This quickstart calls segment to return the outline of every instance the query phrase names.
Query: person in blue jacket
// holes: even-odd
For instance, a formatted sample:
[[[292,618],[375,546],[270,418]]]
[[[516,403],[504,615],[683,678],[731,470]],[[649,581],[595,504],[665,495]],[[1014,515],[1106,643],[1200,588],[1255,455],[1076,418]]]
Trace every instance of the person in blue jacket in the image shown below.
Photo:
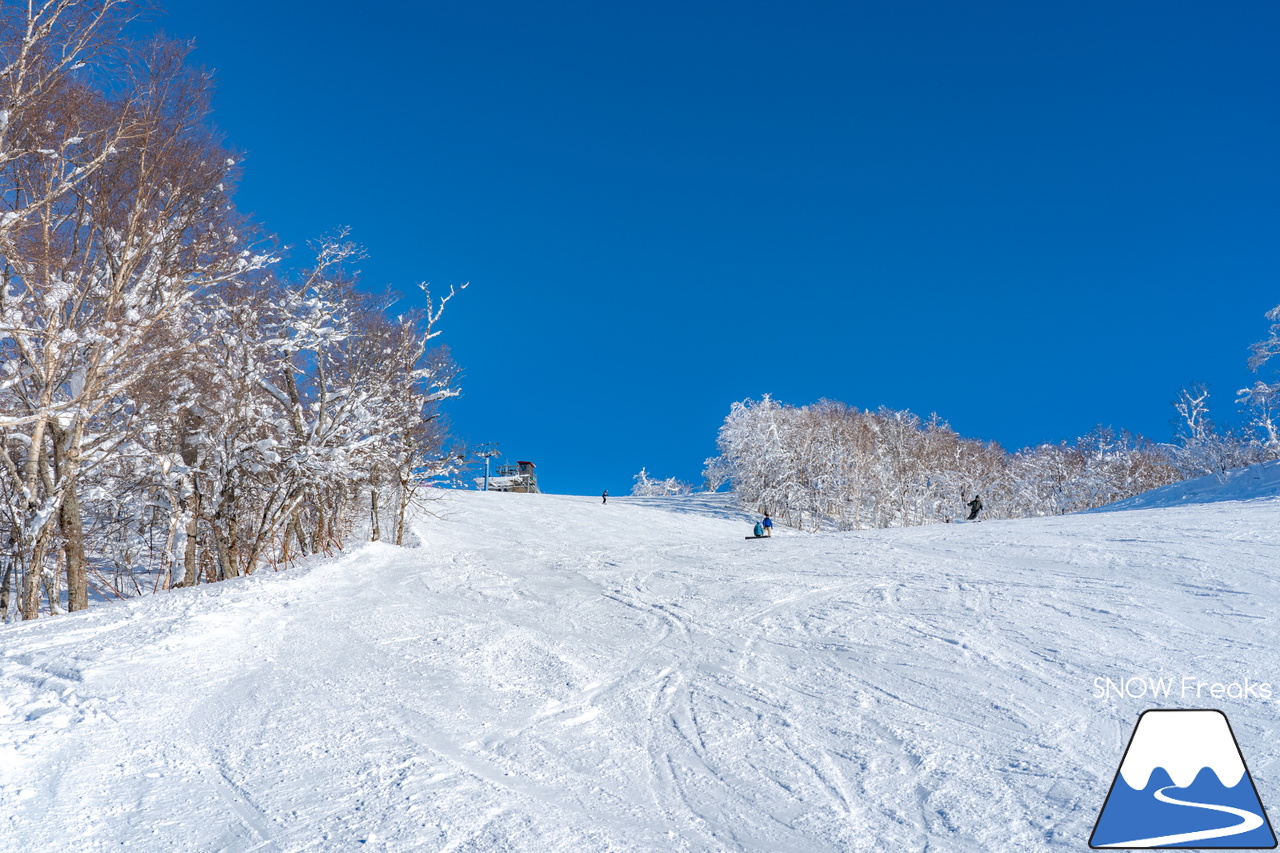
[[[764,535],[763,525],[759,522],[757,522],[754,527],[754,536],[757,538],[762,538]]]
[[[771,537],[773,526],[774,526],[772,520],[766,512],[762,524],[766,536]]]

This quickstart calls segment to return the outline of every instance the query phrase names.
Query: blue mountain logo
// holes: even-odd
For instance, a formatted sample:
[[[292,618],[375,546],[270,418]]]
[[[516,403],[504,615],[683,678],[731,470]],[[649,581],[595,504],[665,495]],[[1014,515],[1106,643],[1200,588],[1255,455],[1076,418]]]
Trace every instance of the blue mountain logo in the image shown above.
[[[1225,714],[1215,710],[1149,710],[1141,714],[1089,841],[1090,848],[1133,849],[1178,848],[1221,849],[1274,849],[1278,844]]]

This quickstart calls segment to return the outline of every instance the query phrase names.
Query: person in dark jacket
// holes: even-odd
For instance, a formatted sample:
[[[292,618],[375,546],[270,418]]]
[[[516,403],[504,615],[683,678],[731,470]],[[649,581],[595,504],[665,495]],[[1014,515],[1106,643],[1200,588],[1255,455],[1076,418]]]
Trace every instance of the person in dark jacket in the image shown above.
[[[969,521],[974,521],[977,517],[979,513],[983,508],[983,504],[980,495],[975,495],[975,498],[967,504],[971,511],[967,519]]]
[[[603,491],[602,496],[602,504],[607,504],[607,499],[608,493],[607,489]]]

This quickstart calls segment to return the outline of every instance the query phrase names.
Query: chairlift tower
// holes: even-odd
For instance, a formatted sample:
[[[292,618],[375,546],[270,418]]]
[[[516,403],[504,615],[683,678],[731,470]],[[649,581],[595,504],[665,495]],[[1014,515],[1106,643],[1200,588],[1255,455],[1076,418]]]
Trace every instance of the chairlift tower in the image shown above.
[[[490,460],[501,454],[497,449],[497,443],[481,444],[475,452],[475,456],[484,458],[485,462],[485,474],[483,491],[489,491],[490,467]]]

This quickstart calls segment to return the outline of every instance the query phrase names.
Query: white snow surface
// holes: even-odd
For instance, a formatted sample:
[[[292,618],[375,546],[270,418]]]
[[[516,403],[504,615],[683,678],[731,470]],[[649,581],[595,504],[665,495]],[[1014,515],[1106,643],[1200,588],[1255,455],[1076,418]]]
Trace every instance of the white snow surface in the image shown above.
[[[1280,500],[1230,501],[1065,517],[811,535],[779,530],[772,539],[746,541],[754,517],[728,508],[720,495],[641,499],[456,492],[416,526],[418,548],[368,544],[314,565],[104,606],[80,614],[0,627],[0,848],[18,851],[805,851],[1019,851],[1084,849],[1139,713],[1150,707],[1220,707],[1228,714],[1264,804],[1280,805],[1280,732],[1275,698],[1098,698],[1095,679],[1143,676],[1280,683],[1275,607],[1280,591]]]

